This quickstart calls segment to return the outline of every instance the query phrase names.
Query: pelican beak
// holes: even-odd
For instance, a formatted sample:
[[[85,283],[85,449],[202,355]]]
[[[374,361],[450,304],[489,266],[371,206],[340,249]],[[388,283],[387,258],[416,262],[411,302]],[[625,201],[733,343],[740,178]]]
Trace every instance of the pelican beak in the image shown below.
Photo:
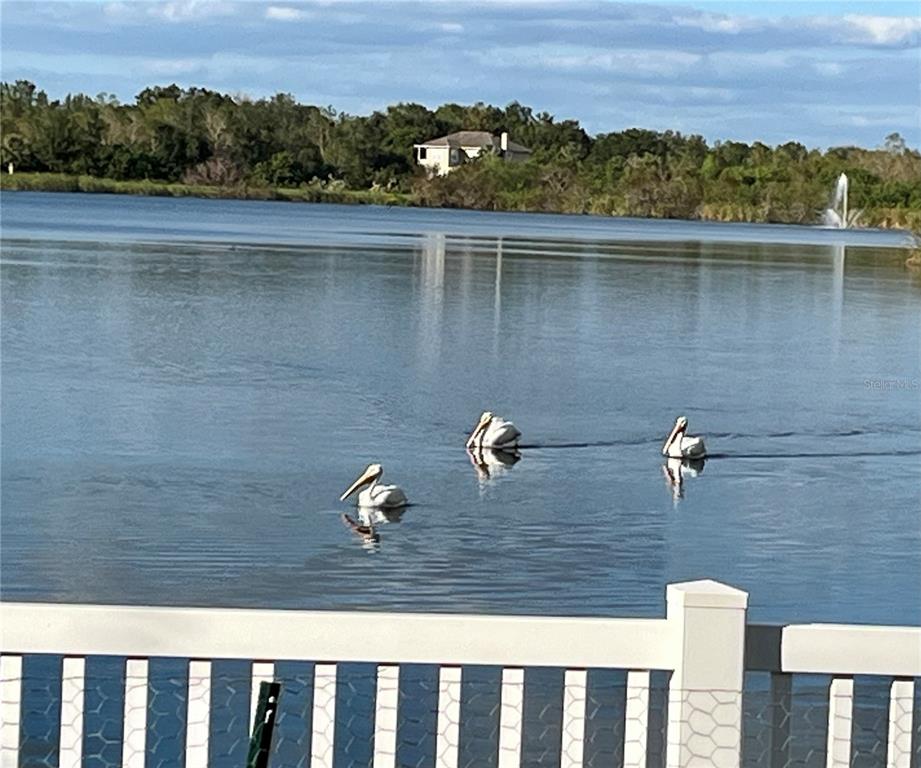
[[[377,478],[380,474],[380,470],[376,470],[369,466],[351,485],[340,497],[340,501],[345,501],[349,496],[362,487]]]
[[[679,418],[676,422],[673,428],[665,442],[662,448],[662,455],[667,455],[668,450],[673,441],[686,429],[686,425]]]
[[[486,429],[491,420],[491,416],[487,417],[485,414],[480,419],[478,423],[468,438],[465,447],[469,448],[473,447],[475,441],[478,435]]]

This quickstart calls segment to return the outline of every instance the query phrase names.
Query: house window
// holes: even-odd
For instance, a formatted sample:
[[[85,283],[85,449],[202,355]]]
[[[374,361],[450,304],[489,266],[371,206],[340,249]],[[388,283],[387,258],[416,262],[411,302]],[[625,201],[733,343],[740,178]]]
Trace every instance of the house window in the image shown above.
[[[452,148],[450,151],[450,165],[456,165],[460,163],[460,158],[458,149]]]
[[[418,150],[418,158],[421,162],[421,160],[425,160],[427,157],[427,149],[424,147],[420,147]]]

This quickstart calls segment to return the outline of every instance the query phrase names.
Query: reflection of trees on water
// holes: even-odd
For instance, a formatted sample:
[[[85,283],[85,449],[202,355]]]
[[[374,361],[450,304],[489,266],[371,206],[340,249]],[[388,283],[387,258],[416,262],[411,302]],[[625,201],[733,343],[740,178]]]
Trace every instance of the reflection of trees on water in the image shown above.
[[[445,235],[441,233],[427,236],[423,241],[419,274],[420,305],[419,328],[420,335],[419,348],[423,363],[428,370],[434,369],[440,357],[441,346],[443,337],[442,328],[445,285],[445,260],[446,250]]]
[[[440,357],[444,337],[443,328],[446,287],[446,266],[448,238],[444,233],[428,234],[422,241],[417,268],[417,281],[419,301],[419,318],[420,354],[427,367],[433,369]],[[485,252],[477,246],[467,244],[461,251],[452,251],[452,257],[461,259],[460,284],[454,289],[459,291],[465,310],[471,290],[476,291],[476,283],[473,276],[478,256],[491,256],[493,248],[484,244]],[[495,239],[495,257],[493,261],[493,356],[498,355],[498,347],[501,330],[503,251],[503,237]],[[474,312],[482,312],[484,305],[474,295],[473,304]],[[454,242],[455,247],[465,244]]]
[[[494,285],[493,328],[493,353],[494,357],[498,357],[499,352],[498,347],[500,332],[501,301],[502,263],[503,239],[499,237],[496,244],[495,274]]]
[[[833,349],[836,357],[839,351],[841,336],[841,327],[843,312],[844,284],[844,278],[846,247],[842,244],[832,246],[833,277],[832,282],[832,321],[831,328]]]

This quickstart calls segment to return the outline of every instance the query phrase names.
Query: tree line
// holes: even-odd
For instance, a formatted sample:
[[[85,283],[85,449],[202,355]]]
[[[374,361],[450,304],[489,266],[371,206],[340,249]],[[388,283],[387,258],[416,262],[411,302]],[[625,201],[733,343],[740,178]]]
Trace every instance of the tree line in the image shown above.
[[[17,172],[68,174],[125,181],[144,180],[223,188],[283,188],[312,187],[400,192],[422,205],[663,217],[812,223],[827,203],[837,175],[845,171],[850,178],[851,206],[864,209],[865,223],[921,226],[921,155],[896,134],[889,134],[880,148],[836,147],[823,152],[792,141],[778,146],[730,141],[708,144],[701,136],[636,128],[590,136],[576,120],[560,120],[514,101],[507,106],[446,104],[434,109],[403,102],[365,116],[337,112],[334,108],[299,104],[288,93],[257,100],[194,87],[152,86],[138,93],[133,104],[123,104],[111,95],[71,95],[56,101],[28,80],[0,84],[0,160],[5,171],[11,162]],[[534,150],[530,161],[508,163],[488,154],[442,177],[429,177],[414,161],[413,144],[459,130],[507,131],[513,140]]]

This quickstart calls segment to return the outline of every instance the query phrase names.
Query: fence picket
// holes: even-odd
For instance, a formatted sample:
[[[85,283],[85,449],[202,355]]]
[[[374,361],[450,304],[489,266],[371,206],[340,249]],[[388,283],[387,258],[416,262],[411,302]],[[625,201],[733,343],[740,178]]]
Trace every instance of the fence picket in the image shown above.
[[[887,747],[887,768],[910,768],[913,724],[914,692],[914,680],[895,679],[891,684],[888,726]]]
[[[524,686],[524,670],[520,668],[503,668],[501,685],[498,768],[520,768],[521,761],[523,706]]]
[[[122,768],[144,768],[146,755],[147,715],[148,693],[148,659],[126,659],[122,754]]]
[[[852,717],[853,713],[853,690],[854,686],[852,678],[834,678],[829,688],[828,721],[826,759],[826,768],[849,768],[851,755]]]
[[[314,691],[312,721],[311,768],[332,768],[334,757],[336,691],[337,685],[337,664],[316,664],[314,675]]]
[[[374,749],[373,768],[394,768],[396,759],[396,740],[399,688],[399,665],[382,665],[377,667],[377,684],[375,714]]]
[[[81,657],[64,657],[62,666],[59,750],[59,768],[81,768],[82,761],[84,703],[84,693],[85,659]]]
[[[569,669],[565,671],[563,709],[561,756],[561,768],[580,768],[583,764],[585,729],[585,719],[587,676],[586,670],[575,670]]]
[[[22,657],[18,655],[2,655],[0,659],[0,768],[17,768],[19,763],[22,674]]]
[[[624,768],[646,768],[648,728],[650,673],[647,669],[642,671],[628,671],[627,678],[624,741]]]
[[[211,701],[211,662],[204,660],[193,660],[189,662],[188,675],[188,690],[185,768],[207,768],[209,761],[209,744]]]
[[[436,749],[436,767],[441,768],[456,768],[458,761],[459,733],[462,668],[457,666],[442,666],[440,670]]]

